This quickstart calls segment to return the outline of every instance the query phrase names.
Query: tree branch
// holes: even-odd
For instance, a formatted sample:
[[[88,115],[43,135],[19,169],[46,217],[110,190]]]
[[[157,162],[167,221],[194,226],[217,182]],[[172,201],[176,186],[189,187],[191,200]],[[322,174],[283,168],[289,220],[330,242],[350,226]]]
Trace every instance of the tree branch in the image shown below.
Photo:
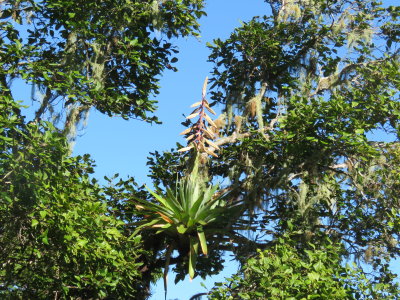
[[[219,146],[224,145],[229,143],[233,143],[237,141],[238,140],[246,138],[251,136],[251,134],[250,132],[242,133],[243,134],[235,132],[232,135],[222,138],[214,142],[215,144]]]
[[[39,108],[35,113],[35,121],[37,124],[40,120],[43,114],[51,101],[52,95],[51,89],[48,86],[46,89],[46,93],[43,98],[42,101],[42,102]]]

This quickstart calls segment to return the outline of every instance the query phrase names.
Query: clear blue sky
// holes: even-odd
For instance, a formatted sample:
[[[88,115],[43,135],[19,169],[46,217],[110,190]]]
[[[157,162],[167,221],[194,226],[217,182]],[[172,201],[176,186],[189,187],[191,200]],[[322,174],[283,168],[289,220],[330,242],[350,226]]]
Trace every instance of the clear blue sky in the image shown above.
[[[163,122],[163,125],[150,125],[146,123],[134,120],[127,121],[117,118],[110,118],[92,110],[87,125],[78,138],[74,150],[74,154],[80,154],[89,153],[96,162],[96,177],[100,179],[105,175],[109,176],[118,173],[123,177],[134,176],[139,184],[146,183],[151,185],[151,180],[147,177],[148,171],[146,164],[148,152],[168,150],[175,146],[175,143],[182,140],[179,134],[183,129],[180,124],[185,118],[181,115],[190,113],[189,106],[200,98],[202,85],[205,77],[209,75],[212,65],[206,61],[209,54],[206,42],[210,42],[215,38],[227,38],[234,28],[240,25],[240,21],[248,21],[254,16],[268,13],[267,6],[263,0],[208,0],[206,11],[208,15],[200,20],[202,33],[200,39],[193,38],[177,40],[180,52],[178,55],[179,61],[177,65],[179,71],[175,73],[170,71],[164,73],[160,83],[161,87],[160,94],[157,98],[160,107],[156,113]],[[186,300],[196,293],[207,291],[199,284],[204,281],[197,277],[191,282],[187,279],[175,286],[173,283],[175,274],[170,274],[168,295],[167,299],[175,299]],[[221,281],[226,277],[236,271],[237,263],[230,262],[223,273],[206,280],[205,284],[209,289],[215,281]],[[160,300],[165,298],[161,280],[153,289],[154,293],[152,300]],[[384,0],[385,5],[400,5],[399,0]],[[24,99],[31,92],[28,88],[20,99]]]

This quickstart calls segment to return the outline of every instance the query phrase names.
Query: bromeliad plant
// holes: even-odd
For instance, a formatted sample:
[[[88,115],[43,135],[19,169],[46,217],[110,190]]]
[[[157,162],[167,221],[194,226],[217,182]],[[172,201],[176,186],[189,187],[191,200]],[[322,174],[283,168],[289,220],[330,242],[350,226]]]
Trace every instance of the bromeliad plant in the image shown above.
[[[144,230],[156,230],[157,233],[164,233],[171,237],[174,242],[170,243],[166,256],[165,277],[169,267],[169,261],[173,250],[189,249],[189,273],[191,280],[195,275],[195,267],[199,251],[199,244],[203,254],[208,255],[207,241],[206,237],[218,229],[222,234],[223,228],[227,224],[228,216],[237,213],[239,206],[234,204],[228,203],[224,200],[224,195],[218,195],[217,191],[218,187],[217,185],[207,187],[195,173],[177,182],[175,191],[170,188],[166,188],[166,194],[163,196],[148,189],[156,201],[155,203],[140,199],[135,199],[139,202],[136,206],[140,213],[147,217],[138,223],[137,231]],[[188,245],[182,245],[182,243],[188,243]]]
[[[186,119],[192,119],[198,116],[198,120],[187,129],[180,134],[187,135],[188,146],[178,151],[183,152],[193,149],[193,163],[190,174],[178,181],[174,190],[167,186],[165,195],[158,194],[148,189],[155,201],[148,201],[138,198],[136,207],[138,212],[145,217],[138,222],[136,231],[153,230],[158,234],[163,234],[168,237],[168,245],[165,255],[164,284],[165,293],[167,289],[167,278],[172,252],[177,249],[181,257],[188,258],[188,272],[191,280],[195,275],[195,269],[200,247],[203,255],[208,255],[207,238],[220,241],[235,234],[230,220],[236,220],[241,207],[239,202],[225,201],[227,194],[222,192],[217,192],[219,186],[206,184],[207,180],[203,173],[199,172],[201,155],[210,155],[217,157],[215,151],[221,149],[212,141],[215,136],[214,132],[218,131],[218,126],[212,121],[207,112],[214,113],[205,97],[208,79],[206,78],[203,87],[201,101],[195,103],[191,107],[197,107]]]

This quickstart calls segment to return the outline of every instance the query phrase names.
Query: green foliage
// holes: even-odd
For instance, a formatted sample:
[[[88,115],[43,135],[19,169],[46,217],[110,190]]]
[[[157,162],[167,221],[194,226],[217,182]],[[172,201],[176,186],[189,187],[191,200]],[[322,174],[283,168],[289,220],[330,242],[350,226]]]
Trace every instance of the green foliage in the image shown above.
[[[159,93],[158,79],[165,68],[176,69],[170,65],[178,60],[173,55],[179,51],[169,42],[171,38],[190,35],[198,35],[199,25],[196,20],[204,14],[201,0],[167,1],[148,0],[144,1],[96,1],[48,0],[50,1],[2,1],[1,24],[6,36],[0,40],[2,65],[7,74],[6,79],[18,77],[32,83],[43,95],[41,105],[36,114],[37,119],[43,117],[45,112],[59,109],[55,106],[56,100],[62,100],[63,106],[69,111],[66,121],[66,129],[71,130],[87,110],[93,107],[108,115],[119,115],[126,119],[133,117],[152,122],[158,122],[157,117],[147,113],[155,113],[156,101],[150,98]],[[53,111],[55,117],[63,111]],[[25,25],[15,27],[15,22]]]
[[[397,147],[399,134],[399,56],[397,39],[385,33],[395,29],[398,23],[397,8],[384,9],[375,1],[317,1],[281,2],[269,1],[274,12],[272,16],[258,17],[240,27],[226,41],[216,40],[212,46],[211,60],[215,62],[214,77],[214,99],[225,105],[225,110],[232,120],[226,131],[226,140],[235,143],[227,143],[220,159],[213,162],[209,172],[215,176],[230,177],[232,184],[241,188],[239,193],[252,208],[263,207],[263,226],[270,228],[295,218],[301,229],[321,230],[330,234],[334,232],[348,242],[349,252],[362,256],[368,245],[386,245],[394,256],[399,251],[388,244],[391,239],[398,240],[398,235],[386,222],[397,223],[398,219],[388,212],[394,207],[399,208],[397,197],[390,198],[390,190],[398,192],[398,179],[390,175],[399,166],[389,153]],[[369,138],[376,129],[391,136],[393,143],[379,143]],[[260,92],[262,97],[261,110],[255,106]],[[233,121],[233,110],[239,115],[240,124]]]
[[[372,299],[396,299],[400,291],[398,286],[392,286],[388,284],[381,284],[374,282],[369,282],[360,271],[349,266],[342,266],[340,256],[343,248],[328,241],[317,245],[309,244],[293,244],[293,237],[285,236],[276,240],[278,241],[270,248],[263,251],[259,250],[256,256],[249,259],[239,272],[224,283],[218,283],[209,295],[209,299]]]
[[[2,132],[1,136],[2,146],[0,167],[3,175],[1,185],[1,259],[2,267],[0,284],[4,297],[53,298],[69,297],[96,298],[111,297],[120,298],[133,297],[144,298],[149,295],[150,282],[159,274],[148,239],[144,244],[140,235],[132,235],[136,228],[131,226],[138,218],[126,199],[134,195],[148,197],[131,179],[101,188],[96,180],[91,178],[93,164],[88,157],[70,157],[66,137],[74,139],[77,125],[86,118],[87,113],[92,107],[108,115],[117,115],[126,119],[137,118],[150,122],[159,122],[155,115],[156,101],[152,99],[158,92],[159,77],[165,69],[177,70],[173,65],[178,60],[174,55],[179,52],[171,42],[173,38],[198,34],[199,26],[197,21],[203,14],[203,0],[165,1],[72,1],[66,0],[28,1],[2,1],[0,15],[0,91]],[[27,123],[23,118],[11,92],[15,78],[32,85],[32,99],[39,103],[34,119]],[[59,129],[54,127],[61,120],[64,124]],[[43,122],[47,118],[51,123]]]
[[[96,181],[88,176],[94,171],[89,156],[69,158],[66,139],[50,123],[24,124],[23,119],[19,114],[20,107],[7,97],[0,97],[0,120],[2,131],[0,142],[0,166],[1,172],[0,191],[1,195],[0,206],[0,242],[2,267],[0,273],[0,293],[2,297],[43,299],[67,297],[101,298],[108,296],[123,298],[146,293],[141,282],[139,268],[141,264],[137,258],[144,252],[140,249],[141,237],[133,235],[125,230],[125,223],[115,217],[104,193]]]
[[[227,40],[216,39],[209,45],[214,66],[211,84],[213,104],[220,104],[227,119],[227,125],[219,130],[220,138],[213,142],[220,148],[217,158],[211,159],[206,168],[211,181],[222,178],[231,199],[241,199],[252,233],[244,239],[233,239],[235,256],[243,265],[259,249],[269,250],[278,237],[295,230],[301,239],[309,240],[319,249],[326,238],[343,247],[335,268],[344,260],[357,264],[356,277],[346,277],[361,285],[369,296],[375,288],[384,292],[378,297],[385,298],[385,292],[396,294],[390,288],[396,277],[388,269],[389,262],[400,255],[399,240],[399,164],[398,155],[400,132],[400,58],[398,33],[399,21],[399,7],[384,7],[377,1],[325,0],[283,1],[267,0],[273,14],[254,18],[238,27]],[[171,182],[173,174],[170,170],[162,171],[166,166],[174,165],[174,172],[181,172],[188,160],[187,156],[169,152],[163,155],[156,153],[149,161],[153,174],[160,183]],[[276,269],[268,269],[267,279],[281,271]]]

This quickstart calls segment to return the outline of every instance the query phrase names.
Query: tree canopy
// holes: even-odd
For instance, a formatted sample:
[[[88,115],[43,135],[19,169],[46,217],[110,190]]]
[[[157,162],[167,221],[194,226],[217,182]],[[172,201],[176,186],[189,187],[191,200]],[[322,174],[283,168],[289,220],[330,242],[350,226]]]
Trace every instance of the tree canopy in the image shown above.
[[[398,257],[399,223],[398,181],[399,125],[399,7],[384,8],[376,1],[267,1],[273,14],[254,18],[235,30],[227,40],[216,39],[210,46],[211,51],[210,60],[215,63],[211,85],[211,99],[222,107],[224,113],[213,122],[218,127],[213,145],[204,144],[206,149],[218,150],[218,158],[206,159],[207,151],[200,149],[194,141],[190,144],[203,159],[203,168],[208,181],[224,179],[224,190],[229,192],[229,201],[241,201],[243,208],[241,221],[247,220],[249,230],[254,232],[254,238],[247,238],[247,244],[241,239],[234,239],[232,244],[220,242],[220,249],[230,248],[241,263],[245,264],[259,249],[270,251],[278,238],[288,234],[299,252],[309,244],[322,245],[321,240],[328,238],[337,246],[343,247],[341,258],[345,261],[354,262],[369,275],[369,284],[395,297],[399,291],[395,288],[389,292],[384,285],[394,279],[388,268],[389,260]],[[181,173],[183,177],[194,154],[193,150],[184,156],[171,153],[157,154],[150,160],[154,179],[166,186],[173,184],[176,169],[169,171],[166,166],[182,163]],[[253,275],[244,276],[244,289],[257,286],[252,283]],[[384,134],[388,139],[379,139]],[[306,255],[296,259],[307,259]]]
[[[159,270],[152,269],[145,277],[143,262],[153,254],[143,248],[142,239],[125,223],[131,211],[123,215],[118,206],[119,197],[128,194],[130,198],[137,194],[133,178],[113,185],[103,187],[93,176],[93,163],[88,155],[81,157],[71,157],[68,142],[75,137],[76,126],[85,119],[85,115],[92,107],[110,116],[117,115],[123,118],[137,118],[150,122],[159,122],[154,114],[157,102],[152,98],[158,93],[160,76],[166,68],[174,69],[176,47],[171,43],[172,38],[198,34],[198,18],[204,14],[202,1],[0,1],[0,120],[2,124],[1,151],[0,247],[1,251],[0,286],[1,297],[46,299],[77,298],[147,298],[151,281],[159,276]],[[31,85],[35,111],[33,120],[27,120],[21,113],[22,106],[14,99],[13,83],[17,80],[22,80]]]
[[[0,243],[1,247],[0,294],[8,297],[142,299],[150,295],[149,285],[162,276],[167,290],[167,273],[172,265],[176,282],[187,276],[210,276],[223,270],[223,254],[229,251],[242,266],[239,273],[209,292],[209,299],[396,299],[400,293],[396,277],[389,269],[390,261],[399,257],[400,213],[400,100],[400,6],[385,7],[375,0],[266,0],[265,15],[258,16],[236,28],[226,40],[216,39],[210,45],[210,61],[214,63],[210,80],[206,79],[201,98],[183,123],[188,143],[168,152],[153,152],[148,161],[155,191],[139,185],[132,179],[109,178],[109,184],[101,185],[94,177],[90,156],[71,157],[68,141],[74,138],[74,129],[92,107],[105,114],[156,122],[154,95],[158,93],[158,82],[163,70],[174,68],[176,50],[170,38],[198,34],[198,18],[205,14],[203,0],[127,1],[2,1],[0,15],[0,90],[1,154]],[[16,79],[25,80],[42,94],[33,120],[26,121],[13,97],[12,82]],[[213,119],[214,110],[222,110],[221,115]]]

